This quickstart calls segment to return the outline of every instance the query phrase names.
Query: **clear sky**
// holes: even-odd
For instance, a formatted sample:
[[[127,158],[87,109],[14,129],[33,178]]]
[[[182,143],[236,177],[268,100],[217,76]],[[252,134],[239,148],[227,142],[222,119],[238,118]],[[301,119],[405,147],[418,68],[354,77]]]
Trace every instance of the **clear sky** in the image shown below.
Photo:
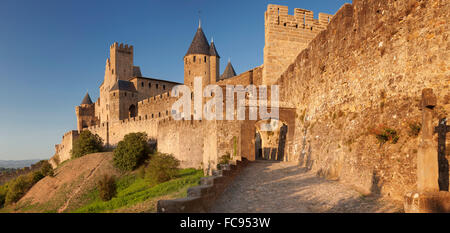
[[[198,27],[199,10],[204,31],[209,40],[213,37],[221,59],[221,73],[230,57],[237,74],[263,64],[264,30],[264,13],[268,3],[272,3],[289,6],[291,15],[294,8],[302,8],[314,11],[316,19],[319,12],[334,14],[347,0],[289,0],[279,1],[257,0],[153,0],[141,1],[82,0],[0,0],[0,160],[13,160],[43,158],[48,158],[54,155],[54,145],[60,143],[62,135],[68,131],[76,128],[75,106],[80,104],[87,90],[95,102],[99,95],[98,87],[103,80],[105,64],[111,44],[116,41],[134,45],[135,51],[135,65],[139,65],[144,76],[183,82],[183,58]]]

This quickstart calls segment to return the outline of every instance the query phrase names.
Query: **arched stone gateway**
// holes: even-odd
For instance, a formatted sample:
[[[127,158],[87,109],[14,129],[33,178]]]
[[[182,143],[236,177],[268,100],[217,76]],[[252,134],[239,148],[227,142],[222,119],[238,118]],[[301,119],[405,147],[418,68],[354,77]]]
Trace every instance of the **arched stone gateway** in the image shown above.
[[[288,127],[286,123],[276,119],[271,119],[269,120],[261,120],[256,123],[255,152],[255,159],[269,160],[280,161],[284,161],[285,150],[286,146],[286,138],[288,130]]]
[[[279,119],[261,119],[254,121],[247,120],[242,122],[241,127],[241,135],[240,139],[241,151],[241,155],[251,161],[258,159],[266,160],[285,161],[292,161],[293,157],[293,146],[295,127],[295,108],[279,108]]]

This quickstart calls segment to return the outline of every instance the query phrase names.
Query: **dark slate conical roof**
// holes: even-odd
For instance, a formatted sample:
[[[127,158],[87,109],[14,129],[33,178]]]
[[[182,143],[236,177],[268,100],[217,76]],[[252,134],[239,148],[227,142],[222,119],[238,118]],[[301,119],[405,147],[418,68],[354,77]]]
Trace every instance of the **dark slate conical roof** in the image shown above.
[[[82,103],[81,101],[81,105],[87,104],[88,105],[93,103],[88,93],[86,93],[85,98],[84,96]]]
[[[224,72],[223,73],[220,78],[221,80],[230,78],[236,76],[236,73],[230,61],[229,61],[226,67]]]
[[[212,40],[210,47],[210,56],[217,56],[219,59],[220,57],[217,51],[213,41]]]
[[[209,55],[210,53],[210,48],[209,44],[201,27],[200,25],[189,48],[185,56],[193,54],[200,54]]]

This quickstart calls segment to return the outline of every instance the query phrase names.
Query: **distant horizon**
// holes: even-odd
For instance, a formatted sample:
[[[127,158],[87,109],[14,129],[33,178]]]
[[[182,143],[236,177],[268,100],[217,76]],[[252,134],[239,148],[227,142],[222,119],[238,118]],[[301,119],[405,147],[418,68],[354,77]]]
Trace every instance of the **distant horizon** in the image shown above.
[[[345,3],[352,3],[347,0],[297,1],[293,0],[273,1],[261,0],[243,1],[209,1],[205,0],[169,1],[158,0],[129,2],[119,1],[67,1],[63,2],[54,0],[35,1],[25,0],[3,0],[0,9],[0,24],[5,36],[0,39],[0,80],[4,85],[0,86],[0,108],[5,110],[0,113],[0,160],[28,160],[47,159],[54,155],[54,145],[60,143],[63,133],[76,128],[75,106],[79,105],[87,90],[94,101],[98,98],[100,85],[104,76],[105,62],[109,55],[109,46],[115,42],[134,45],[135,65],[140,66],[143,76],[183,83],[183,58],[193,38],[201,17],[202,27],[209,41],[213,38],[221,59],[220,74],[224,70],[229,58],[238,74],[263,64],[264,32],[264,13],[268,4],[288,5],[290,15],[295,7],[314,11],[314,18],[318,17],[319,12],[334,14]]]

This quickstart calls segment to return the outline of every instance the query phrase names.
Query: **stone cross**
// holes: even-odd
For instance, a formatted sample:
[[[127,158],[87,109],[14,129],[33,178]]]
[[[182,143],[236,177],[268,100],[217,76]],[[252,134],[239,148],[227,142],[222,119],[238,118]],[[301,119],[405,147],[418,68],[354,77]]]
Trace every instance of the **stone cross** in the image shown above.
[[[417,186],[419,192],[434,192],[439,191],[439,186],[438,182],[439,178],[438,160],[438,156],[435,143],[433,140],[434,127],[433,126],[433,110],[436,105],[437,101],[432,89],[428,88],[422,90],[422,98],[420,107],[422,111],[422,138],[419,147],[417,157]]]
[[[439,187],[441,191],[449,191],[449,167],[448,161],[445,155],[446,149],[446,135],[450,130],[450,126],[445,124],[447,123],[447,119],[446,118],[440,120],[439,124],[436,128],[435,126],[434,132],[438,134],[438,150],[439,172]]]

